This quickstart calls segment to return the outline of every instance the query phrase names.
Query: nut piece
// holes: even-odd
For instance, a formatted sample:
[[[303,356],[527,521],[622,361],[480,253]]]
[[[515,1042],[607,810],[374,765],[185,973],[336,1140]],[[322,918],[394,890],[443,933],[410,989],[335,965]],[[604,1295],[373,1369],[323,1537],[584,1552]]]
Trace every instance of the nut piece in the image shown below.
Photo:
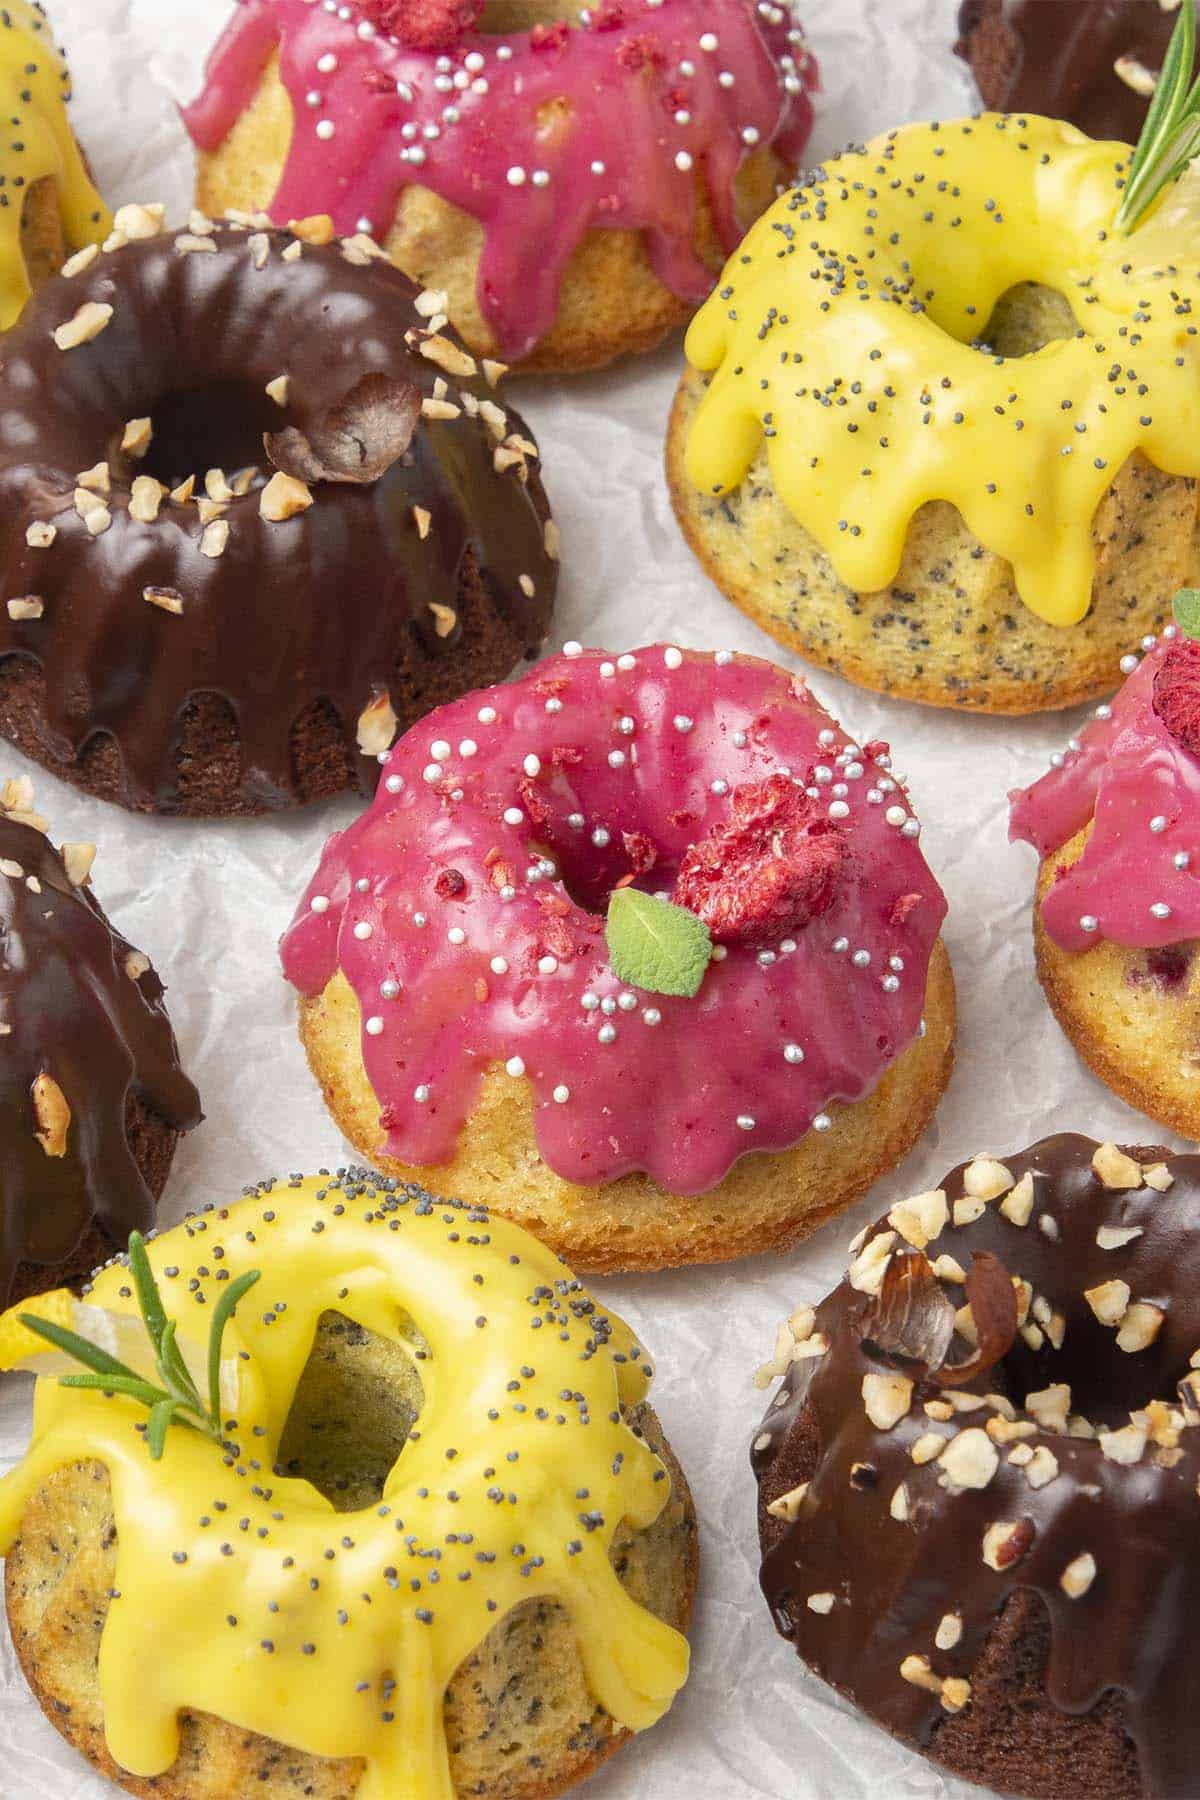
[[[101,254],[99,243],[91,243],[74,254],[64,263],[60,272],[63,277],[70,279],[84,272]]]
[[[449,375],[470,379],[476,375],[478,366],[473,356],[461,349],[449,339],[439,334],[422,338],[416,346],[420,354],[440,367]]]
[[[1159,1192],[1166,1192],[1174,1183],[1174,1179],[1165,1161],[1143,1167],[1143,1175],[1146,1185]]]
[[[1099,1248],[1106,1250],[1120,1249],[1144,1234],[1144,1229],[1140,1227],[1122,1227],[1103,1225],[1096,1231],[1096,1242]]]
[[[313,495],[305,483],[278,470],[263,489],[260,498],[260,515],[269,522],[283,522],[308,509],[313,503]]]
[[[871,1371],[862,1378],[861,1389],[865,1410],[872,1424],[881,1431],[889,1431],[907,1414],[911,1406],[913,1383],[908,1378],[895,1374]]]
[[[767,1511],[770,1516],[792,1524],[798,1517],[810,1484],[804,1482],[769,1504]]]
[[[1044,1431],[1065,1434],[1071,1406],[1071,1389],[1069,1384],[1053,1384],[1044,1390],[1027,1393],[1025,1397],[1025,1409]]]
[[[323,246],[332,242],[334,235],[333,219],[327,214],[318,214],[305,217],[301,219],[289,221],[288,228],[294,237],[315,246]]]
[[[1102,1324],[1112,1327],[1118,1326],[1130,1304],[1131,1291],[1127,1283],[1120,1280],[1110,1280],[1084,1291],[1084,1296],[1095,1316]]]
[[[17,622],[40,619],[44,612],[44,601],[39,595],[27,595],[8,599],[6,607],[9,618]]]
[[[199,547],[200,553],[206,557],[215,559],[223,554],[229,541],[230,527],[225,519],[215,519],[207,524],[201,536]]]
[[[948,1221],[949,1214],[945,1190],[939,1189],[918,1194],[896,1204],[888,1214],[888,1221],[908,1243],[918,1250],[923,1250],[940,1236]]]
[[[940,1456],[948,1440],[938,1433],[926,1432],[914,1442],[909,1450],[911,1459],[917,1466],[922,1466]]]
[[[57,527],[47,521],[32,521],[27,528],[25,536],[27,545],[32,548],[48,548],[55,540],[57,536]]]
[[[124,971],[129,978],[135,981],[150,970],[151,965],[148,957],[140,951],[131,951],[126,957],[124,963]]]
[[[1036,1534],[1032,1521],[1024,1519],[1017,1521],[998,1521],[989,1526],[982,1540],[982,1556],[985,1564],[998,1572],[1003,1572],[1021,1559],[1031,1546]]]
[[[807,1601],[808,1608],[815,1613],[822,1615],[827,1615],[832,1611],[835,1601],[835,1597],[830,1591],[809,1595]]]
[[[61,850],[63,864],[69,880],[75,886],[82,886],[87,883],[97,852],[97,847],[94,843],[80,842],[62,843]]]
[[[143,589],[143,600],[159,609],[175,615],[182,615],[184,608],[183,596],[176,588],[161,586],[148,586]]]
[[[890,1518],[898,1522],[906,1522],[909,1517],[909,1497],[907,1485],[902,1481],[894,1491],[889,1507]]]
[[[1073,1599],[1081,1598],[1088,1592],[1094,1581],[1097,1573],[1097,1565],[1091,1552],[1085,1552],[1074,1559],[1064,1570],[1060,1578],[1060,1586],[1067,1596]]]
[[[1140,1461],[1148,1440],[1147,1429],[1131,1420],[1129,1424],[1116,1431],[1099,1431],[1098,1438],[1103,1455],[1108,1459],[1125,1466],[1131,1466]]]
[[[977,1222],[986,1212],[986,1203],[982,1198],[968,1197],[955,1200],[953,1204],[953,1223],[958,1229]]]
[[[1026,1172],[1001,1202],[998,1210],[1011,1223],[1020,1228],[1028,1225],[1032,1213],[1034,1197],[1033,1173]]]
[[[279,407],[286,407],[289,401],[290,385],[290,377],[286,374],[282,374],[266,384],[265,392]]]
[[[1160,1308],[1148,1302],[1132,1302],[1121,1321],[1116,1340],[1119,1349],[1128,1353],[1136,1353],[1146,1349],[1154,1342],[1162,1326],[1164,1314]]]
[[[881,1232],[871,1239],[851,1263],[848,1270],[849,1284],[858,1291],[871,1294],[879,1294],[897,1235],[895,1231]]]
[[[940,1459],[939,1483],[951,1492],[985,1488],[990,1483],[999,1465],[998,1453],[986,1430],[971,1426],[957,1434],[947,1445]]]
[[[928,1657],[914,1654],[905,1657],[900,1666],[900,1674],[902,1679],[929,1692],[941,1695],[943,1688],[943,1680],[932,1671]]]
[[[963,1630],[963,1620],[959,1613],[947,1613],[941,1618],[935,1636],[935,1648],[946,1651],[954,1649],[961,1639]]]
[[[61,1158],[66,1155],[67,1138],[71,1122],[71,1111],[60,1085],[44,1070],[35,1079],[32,1086],[32,1097],[36,1126],[35,1134],[45,1154],[52,1158]]]
[[[153,426],[151,417],[142,417],[126,422],[121,443],[121,451],[135,459],[142,459],[149,450],[153,435]]]
[[[65,352],[92,341],[106,329],[114,314],[114,308],[106,303],[88,301],[81,306],[70,319],[55,329],[53,336],[57,349]]]
[[[439,603],[429,602],[428,607],[433,616],[435,631],[439,638],[445,638],[451,635],[457,626],[457,614],[454,609]]]
[[[557,562],[561,560],[561,531],[554,519],[547,519],[544,527],[543,536],[544,546],[546,554],[550,560]]]
[[[153,477],[142,475],[135,478],[132,484],[129,506],[130,516],[142,523],[154,523],[157,519],[161,504],[168,490]]]
[[[948,1677],[943,1681],[940,1699],[943,1707],[949,1713],[958,1713],[969,1703],[971,1696],[971,1684],[967,1679],[959,1677]]]
[[[1044,1445],[1039,1445],[1031,1453],[1025,1468],[1026,1477],[1031,1487],[1038,1490],[1053,1481],[1059,1474],[1059,1463],[1052,1451]]]
[[[113,221],[115,231],[123,234],[126,239],[133,241],[152,238],[161,234],[164,228],[165,208],[160,202],[143,205],[134,203],[121,206],[115,213]]]
[[[1111,1190],[1135,1189],[1141,1187],[1143,1180],[1143,1172],[1140,1165],[1131,1157],[1124,1153],[1113,1143],[1106,1142],[1097,1147],[1092,1159],[1092,1168],[1104,1187]]]
[[[378,756],[389,750],[395,738],[398,722],[398,718],[392,706],[389,694],[386,690],[373,698],[359,716],[357,727],[357,740],[360,751],[366,756]]]
[[[997,1198],[1013,1187],[1014,1177],[1008,1168],[993,1157],[979,1154],[965,1169],[963,1177],[964,1192],[968,1196],[986,1201]]]

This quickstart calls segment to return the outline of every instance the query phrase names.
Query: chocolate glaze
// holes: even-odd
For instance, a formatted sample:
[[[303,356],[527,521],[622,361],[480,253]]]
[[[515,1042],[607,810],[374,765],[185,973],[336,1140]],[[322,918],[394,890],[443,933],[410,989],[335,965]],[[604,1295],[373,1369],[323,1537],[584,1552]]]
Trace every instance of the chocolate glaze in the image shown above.
[[[861,1391],[863,1375],[889,1366],[863,1346],[877,1303],[845,1281],[816,1309],[816,1329],[830,1340],[826,1355],[793,1363],[755,1441],[753,1463],[759,1483],[763,1589],[780,1631],[813,1669],[895,1734],[955,1767],[939,1735],[949,1719],[937,1695],[900,1678],[900,1662],[910,1654],[928,1656],[936,1675],[969,1678],[1002,1611],[1020,1589],[1039,1596],[1050,1621],[1045,1690],[1053,1707],[1076,1718],[1083,1749],[1091,1710],[1115,1690],[1137,1753],[1141,1793],[1166,1800],[1194,1797],[1200,1758],[1200,1717],[1194,1704],[1192,1644],[1200,1605],[1200,1559],[1192,1552],[1199,1515],[1200,1431],[1182,1429],[1177,1460],[1152,1442],[1132,1467],[1108,1459],[1094,1440],[1039,1431],[1024,1442],[1050,1449],[1060,1466],[1056,1478],[1036,1490],[1000,1446],[1000,1465],[986,1488],[951,1493],[939,1485],[937,1460],[917,1466],[908,1452],[921,1434],[985,1425],[994,1409],[962,1413],[940,1428],[921,1410],[940,1390],[918,1379],[909,1413],[889,1432],[878,1431],[866,1416]],[[1019,1336],[1001,1363],[962,1387],[975,1394],[1005,1393],[1020,1411],[1026,1393],[1063,1381],[1072,1386],[1071,1412],[1109,1430],[1156,1398],[1177,1406],[1176,1389],[1200,1343],[1200,1253],[1195,1226],[1200,1197],[1200,1157],[1134,1149],[1141,1163],[1167,1159],[1174,1183],[1167,1192],[1106,1190],[1092,1170],[1093,1141],[1063,1134],[1004,1161],[1014,1177],[1034,1173],[1034,1215],[1023,1229],[1007,1221],[993,1200],[973,1226],[945,1228],[925,1254],[953,1256],[966,1270],[974,1253],[989,1251],[1065,1318],[1064,1346],[1033,1349]],[[1127,1354],[1093,1314],[1083,1291],[1109,1280],[1127,1281],[1133,1296],[1165,1311],[1161,1331],[1148,1349]],[[1036,1534],[1024,1556],[1002,1574],[984,1563],[981,1547],[985,1531],[998,1520],[1030,1521]],[[1022,1792],[1049,1792],[1030,1783],[1019,1721],[1007,1721],[1012,1760],[996,1784]],[[1059,1585],[1064,1568],[1089,1551],[1098,1573],[1083,1598],[1070,1599]],[[806,1477],[811,1483],[794,1524],[769,1516],[766,1506]],[[1100,1249],[1095,1232],[1103,1224],[1141,1227],[1144,1234],[1118,1249]],[[939,1620],[952,1611],[962,1615],[962,1639],[949,1651],[934,1648]],[[909,1518],[899,1523],[889,1511],[899,1483],[908,1486]],[[964,1193],[961,1164],[943,1183],[950,1205]],[[834,1593],[833,1609],[823,1616],[806,1604],[814,1593]],[[956,1309],[965,1301],[961,1284],[942,1282]],[[1057,1238],[1040,1225],[1043,1216],[1055,1220]],[[898,1238],[893,1254],[915,1254]],[[885,1218],[867,1236],[891,1229]]]
[[[46,731],[56,756],[72,760],[97,733],[111,733],[122,754],[127,805],[176,810],[181,716],[194,695],[219,694],[235,716],[242,756],[240,810],[292,805],[299,796],[290,740],[298,719],[313,707],[333,708],[363,793],[374,788],[378,764],[356,750],[357,719],[374,695],[388,690],[401,725],[422,712],[421,694],[461,652],[464,597],[480,579],[511,640],[532,654],[547,627],[557,574],[543,541],[548,512],[534,456],[496,469],[497,435],[471,407],[498,399],[483,377],[450,377],[405,340],[430,322],[413,307],[417,288],[383,259],[348,260],[336,243],[281,260],[290,236],[220,227],[208,241],[216,250],[184,252],[170,235],[134,242],[43,288],[4,345],[0,385],[0,599],[39,595],[43,616],[13,621],[0,605],[0,655],[28,655],[46,672]],[[419,416],[409,449],[375,482],[315,482],[312,507],[283,523],[260,518],[260,491],[270,470],[261,438],[293,427],[309,435],[369,375],[412,385],[428,400],[439,381],[469,407],[451,420]],[[224,514],[230,533],[224,554],[205,555],[198,506],[165,500],[153,524],[130,516],[130,480],[140,472],[174,482],[218,465],[230,473],[255,462],[264,473]],[[75,507],[76,475],[108,457],[112,462],[111,527],[94,537]],[[89,300],[115,307],[110,324],[82,347],[60,352],[51,333]],[[124,422],[150,416],[156,435],[143,464],[120,457]],[[25,535],[31,521],[52,521],[58,534],[49,548],[30,548]],[[145,602],[146,587],[175,589],[183,602],[178,615]],[[264,389],[283,373],[290,379],[287,406],[277,406]],[[503,432],[529,436],[518,416],[509,412]],[[413,507],[431,515],[424,538]]]
[[[24,1263],[54,1268],[67,1262],[94,1225],[115,1250],[124,1246],[131,1231],[152,1226],[156,1204],[127,1139],[127,1109],[131,1094],[177,1133],[191,1129],[201,1118],[197,1092],[179,1067],[176,1044],[163,1003],[163,985],[152,968],[126,973],[131,946],[113,930],[89,888],[72,885],[58,850],[32,825],[0,816],[0,1244],[0,1311],[8,1302],[15,1274]],[[72,1111],[64,1155],[48,1156],[39,1140],[31,1090],[42,1073],[56,1081]]]
[[[1134,90],[1113,70],[1117,58],[1130,57],[1157,75],[1177,17],[1154,0],[965,0],[960,9],[958,51],[972,63],[986,106],[995,110],[1038,114],[1069,120],[1094,137],[1133,143],[1140,134],[1149,102]]]

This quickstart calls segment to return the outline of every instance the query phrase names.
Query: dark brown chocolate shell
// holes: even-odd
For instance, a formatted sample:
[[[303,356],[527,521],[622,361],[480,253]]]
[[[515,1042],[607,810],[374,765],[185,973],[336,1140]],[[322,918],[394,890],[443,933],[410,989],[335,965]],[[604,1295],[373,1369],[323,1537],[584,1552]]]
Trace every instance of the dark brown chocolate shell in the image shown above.
[[[163,1003],[164,987],[146,957],[114,931],[85,880],[90,845],[58,851],[34,822],[7,813],[0,816],[0,1308],[37,1291],[61,1285],[81,1286],[96,1265],[126,1246],[131,1230],[150,1230],[178,1136],[199,1122],[198,1093],[180,1068],[175,1038]]]
[[[962,1777],[1040,1800],[1193,1800],[1200,1761],[1200,1716],[1193,1701],[1193,1635],[1200,1612],[1200,1368],[1200,1157],[1060,1135],[1003,1160],[1003,1179],[966,1181],[962,1164],[942,1184],[950,1216],[923,1244],[930,1194],[880,1220],[856,1242],[849,1276],[818,1308],[754,1441],[764,1593],[778,1629],[811,1668],[882,1725]],[[1016,1315],[988,1297],[1001,1272],[1018,1296]],[[948,1302],[958,1319],[954,1339],[936,1326],[936,1308]],[[975,1309],[964,1338],[964,1303]]]
[[[420,291],[365,240],[319,245],[286,232],[199,221],[201,230],[151,235],[75,263],[38,293],[0,353],[0,729],[28,755],[81,788],[137,810],[198,815],[262,813],[350,788],[372,792],[387,735],[460,692],[496,681],[543,643],[556,586],[557,550],[533,441],[482,370]],[[129,225],[154,230],[135,210]]]

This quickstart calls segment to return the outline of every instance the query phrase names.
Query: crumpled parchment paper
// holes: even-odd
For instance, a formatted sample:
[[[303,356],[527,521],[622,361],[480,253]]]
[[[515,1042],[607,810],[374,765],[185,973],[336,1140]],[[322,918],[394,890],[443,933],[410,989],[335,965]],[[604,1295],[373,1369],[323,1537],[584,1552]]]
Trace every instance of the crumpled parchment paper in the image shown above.
[[[597,1284],[605,1299],[630,1318],[657,1359],[656,1404],[693,1483],[702,1526],[703,1562],[691,1679],[668,1719],[619,1755],[586,1789],[592,1800],[935,1800],[966,1800],[970,1793],[868,1724],[807,1673],[775,1632],[758,1591],[754,1495],[747,1448],[767,1399],[752,1386],[753,1369],[770,1353],[776,1322],[801,1301],[817,1301],[841,1276],[848,1237],[903,1194],[931,1187],[954,1162],[984,1148],[1004,1154],[1061,1127],[1140,1142],[1158,1135],[1082,1069],[1049,1015],[1034,976],[1029,929],[1032,853],[1006,844],[1006,789],[1034,777],[1077,722],[1070,715],[1015,722],[964,718],[879,699],[818,672],[813,685],[859,738],[887,736],[925,824],[925,849],[951,900],[947,934],[960,989],[959,1067],[932,1131],[867,1201],[784,1258]],[[274,948],[327,834],[353,813],[348,803],[263,822],[198,825],[132,818],[35,772],[38,800],[59,838],[98,840],[95,888],[120,930],[151,955],[164,978],[186,1065],[200,1087],[208,1119],[181,1147],[166,1197],[167,1219],[270,1173],[337,1162],[345,1152],[305,1066]],[[786,658],[706,582],[676,531],[662,473],[662,435],[681,356],[677,342],[655,356],[567,383],[526,380],[512,390],[538,436],[566,552],[555,642],[574,637],[618,651],[656,640]],[[109,201],[164,200],[173,222],[187,215],[193,163],[174,103],[196,91],[204,55],[229,11],[227,0],[50,0],[50,14],[75,70],[75,124]],[[917,117],[960,115],[976,104],[970,81],[951,56],[957,0],[808,0],[805,15],[825,80],[813,157]],[[0,1622],[0,1795],[5,1800],[104,1800],[117,1792],[67,1749],[27,1693]],[[26,1438],[29,1382],[0,1377],[0,1472],[18,1458]],[[27,766],[0,745],[0,778]]]

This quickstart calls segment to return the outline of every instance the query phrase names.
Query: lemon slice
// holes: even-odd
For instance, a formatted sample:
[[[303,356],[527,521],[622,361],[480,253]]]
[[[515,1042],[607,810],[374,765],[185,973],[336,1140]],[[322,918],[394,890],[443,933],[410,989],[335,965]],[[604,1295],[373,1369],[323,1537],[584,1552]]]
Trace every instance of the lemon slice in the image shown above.
[[[1131,283],[1167,276],[1172,270],[1200,268],[1200,161],[1194,161],[1179,180],[1167,189],[1157,207],[1127,236],[1112,235],[1103,250],[1100,264],[1102,275]]]

